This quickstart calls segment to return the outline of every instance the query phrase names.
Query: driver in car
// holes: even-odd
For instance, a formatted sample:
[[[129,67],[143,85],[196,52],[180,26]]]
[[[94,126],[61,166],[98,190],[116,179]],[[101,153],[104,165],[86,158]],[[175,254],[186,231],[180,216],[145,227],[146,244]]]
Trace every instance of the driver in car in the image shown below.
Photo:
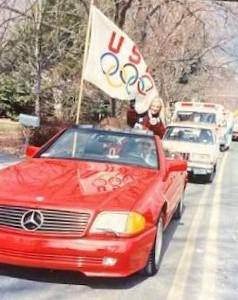
[[[155,146],[148,140],[145,140],[139,139],[137,143],[138,147],[137,149],[138,149],[139,156],[144,160],[146,165],[153,166],[155,166],[157,163],[157,158]]]

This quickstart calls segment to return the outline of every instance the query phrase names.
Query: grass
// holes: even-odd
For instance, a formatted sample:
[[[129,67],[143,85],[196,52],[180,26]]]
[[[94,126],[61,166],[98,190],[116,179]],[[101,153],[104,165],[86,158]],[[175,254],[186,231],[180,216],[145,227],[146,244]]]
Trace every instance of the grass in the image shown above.
[[[22,146],[22,130],[21,125],[17,122],[12,121],[9,119],[0,119],[0,152],[6,152],[14,154],[18,154],[21,150]]]
[[[9,119],[0,119],[0,132],[4,133],[7,132],[19,133],[21,131],[21,127],[19,123],[17,122],[12,121]]]

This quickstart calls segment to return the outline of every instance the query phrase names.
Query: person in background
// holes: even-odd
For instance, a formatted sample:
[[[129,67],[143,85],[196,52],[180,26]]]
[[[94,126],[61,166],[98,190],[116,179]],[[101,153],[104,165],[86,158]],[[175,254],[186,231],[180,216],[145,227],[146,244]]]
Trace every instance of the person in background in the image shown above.
[[[138,116],[138,115],[135,109],[135,100],[131,100],[130,103],[129,108],[127,110],[127,125],[132,128],[134,127],[137,122]]]
[[[149,109],[143,114],[136,114],[136,113],[135,109],[133,113],[132,114],[132,109],[130,106],[129,114],[127,114],[128,120],[127,122],[129,126],[140,129],[147,129],[151,131],[156,135],[157,135],[161,138],[162,138],[165,132],[165,127],[160,117],[160,113],[162,108],[161,101],[159,98],[155,98],[151,103]]]

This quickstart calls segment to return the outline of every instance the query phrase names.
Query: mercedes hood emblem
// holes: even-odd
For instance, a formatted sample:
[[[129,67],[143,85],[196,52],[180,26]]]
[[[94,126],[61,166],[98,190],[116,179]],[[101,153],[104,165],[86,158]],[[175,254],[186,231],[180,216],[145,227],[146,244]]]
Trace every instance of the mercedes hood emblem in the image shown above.
[[[43,224],[44,219],[43,215],[40,211],[36,210],[30,210],[26,212],[25,212],[22,217],[21,220],[21,224],[22,228],[26,230],[27,231],[35,231],[39,229],[40,229]]]

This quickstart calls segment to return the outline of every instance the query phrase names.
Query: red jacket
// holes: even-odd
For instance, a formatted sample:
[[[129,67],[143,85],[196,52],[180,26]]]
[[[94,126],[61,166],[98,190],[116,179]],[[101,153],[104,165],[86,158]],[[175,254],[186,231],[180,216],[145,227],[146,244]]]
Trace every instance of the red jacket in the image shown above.
[[[138,116],[135,110],[136,109],[130,108],[128,108],[127,113],[127,122],[128,126],[132,127],[132,129],[137,121],[137,116]]]
[[[150,124],[150,120],[148,115],[147,113],[143,115],[138,115],[134,109],[130,108],[129,108],[127,112],[127,123],[130,127],[134,127],[135,124],[138,123],[142,125],[145,129],[147,129],[151,130],[154,134],[160,136],[158,137],[162,138],[165,132],[165,127],[162,121],[160,121],[155,125]]]
[[[148,115],[145,115],[143,119],[142,125],[146,128],[150,130],[156,135],[158,135],[161,139],[164,135],[165,131],[165,127],[162,121],[160,121],[156,124],[154,125],[150,124],[150,120]]]

